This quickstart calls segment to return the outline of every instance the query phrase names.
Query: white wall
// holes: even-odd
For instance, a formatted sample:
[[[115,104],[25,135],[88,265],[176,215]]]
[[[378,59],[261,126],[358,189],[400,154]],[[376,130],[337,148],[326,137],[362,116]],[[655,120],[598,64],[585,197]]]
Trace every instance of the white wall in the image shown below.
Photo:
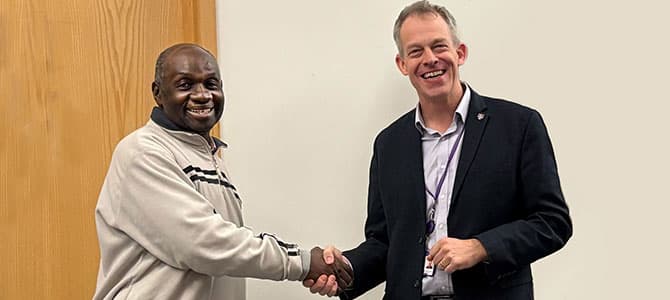
[[[658,299],[666,297],[669,244],[664,228],[668,228],[668,161],[667,124],[670,44],[667,37],[670,23],[664,13],[670,6],[663,1],[575,1],[510,0],[504,1],[434,1],[448,6],[458,21],[463,40],[470,46],[470,57],[461,69],[463,78],[482,94],[508,98],[535,108],[543,114],[555,147],[564,192],[573,216],[575,235],[563,250],[534,264],[536,299]],[[368,168],[373,138],[382,128],[416,104],[415,92],[393,64],[395,50],[391,35],[394,18],[409,1],[391,0],[362,1],[358,0],[317,1],[309,0],[263,1],[217,0],[219,51],[227,98],[222,135],[231,144],[226,157],[233,181],[242,192],[247,223],[259,231],[269,231],[307,247],[332,244],[345,249],[356,246],[363,238]],[[248,299],[316,299],[297,283],[249,280]],[[381,299],[383,287],[367,294],[360,299]]]

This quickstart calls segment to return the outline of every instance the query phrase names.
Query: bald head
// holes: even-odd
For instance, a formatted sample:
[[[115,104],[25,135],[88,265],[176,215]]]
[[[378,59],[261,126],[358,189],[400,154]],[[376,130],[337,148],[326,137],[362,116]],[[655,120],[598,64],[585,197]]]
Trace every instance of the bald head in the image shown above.
[[[180,43],[171,46],[162,51],[159,55],[156,61],[155,70],[155,77],[154,82],[159,85],[164,77],[164,70],[167,59],[173,54],[185,49],[199,49],[205,53],[215,62],[216,60],[213,54],[209,51],[203,47],[199,45],[191,43]]]

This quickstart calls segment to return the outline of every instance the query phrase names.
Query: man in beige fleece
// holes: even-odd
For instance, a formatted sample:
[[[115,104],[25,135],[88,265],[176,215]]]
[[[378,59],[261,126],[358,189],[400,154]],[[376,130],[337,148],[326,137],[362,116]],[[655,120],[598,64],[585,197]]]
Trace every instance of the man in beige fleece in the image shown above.
[[[214,56],[204,48],[193,44],[178,44],[164,50],[157,58],[155,79],[151,87],[156,104],[146,125],[127,136],[117,145],[98,200],[95,215],[101,257],[94,299],[214,299],[245,300],[245,277],[278,280],[300,281],[328,273],[330,282],[339,279],[339,286],[346,286],[351,279],[351,271],[347,265],[340,263],[333,267],[326,265],[322,259],[322,249],[314,247],[310,252],[265,233],[255,234],[244,225],[241,208],[242,200],[227,171],[221,153],[227,145],[210,134],[210,130],[222,116],[224,105],[221,75]]]

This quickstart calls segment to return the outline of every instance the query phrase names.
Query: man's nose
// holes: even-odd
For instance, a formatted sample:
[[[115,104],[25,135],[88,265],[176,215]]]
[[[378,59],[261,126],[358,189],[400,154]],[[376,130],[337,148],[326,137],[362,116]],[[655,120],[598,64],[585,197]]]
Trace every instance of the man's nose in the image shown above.
[[[206,88],[203,84],[198,84],[195,89],[191,96],[192,99],[199,101],[210,101],[212,98],[212,94],[210,90]]]
[[[438,58],[437,57],[432,50],[428,49],[429,50],[424,51],[424,59],[423,64],[426,65],[433,65],[437,63],[438,62]]]

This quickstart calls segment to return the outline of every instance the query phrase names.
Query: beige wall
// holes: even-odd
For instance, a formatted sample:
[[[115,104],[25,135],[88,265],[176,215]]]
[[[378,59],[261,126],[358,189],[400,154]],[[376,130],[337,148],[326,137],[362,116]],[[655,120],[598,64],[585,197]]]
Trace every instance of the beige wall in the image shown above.
[[[670,208],[666,190],[669,148],[667,140],[668,79],[670,44],[666,36],[670,23],[665,15],[670,6],[662,1],[539,1],[535,0],[479,1],[434,1],[449,6],[460,24],[463,40],[470,46],[470,57],[461,70],[464,78],[480,93],[512,99],[542,112],[555,146],[563,188],[574,218],[575,236],[563,250],[534,264],[537,299],[659,299],[664,297],[669,244],[664,229],[670,227],[667,214]],[[222,133],[230,144],[227,158],[232,176],[243,197],[247,223],[259,231],[270,231],[304,246],[333,244],[348,249],[362,240],[366,200],[367,174],[373,138],[379,130],[415,105],[416,97],[408,81],[395,70],[391,28],[396,15],[410,1],[392,0],[361,1],[357,0],[320,1],[300,0],[266,2],[218,0],[219,39],[227,100]],[[251,280],[248,289],[249,300],[265,299],[267,294],[282,295],[282,299],[314,299],[298,284]],[[380,299],[383,287],[361,298]]]

